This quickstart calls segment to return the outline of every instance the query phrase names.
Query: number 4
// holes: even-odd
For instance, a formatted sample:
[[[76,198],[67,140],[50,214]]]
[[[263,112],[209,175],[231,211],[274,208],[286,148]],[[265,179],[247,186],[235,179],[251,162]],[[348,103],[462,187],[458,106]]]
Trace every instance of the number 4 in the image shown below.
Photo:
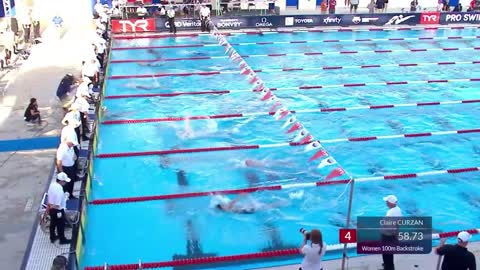
[[[339,232],[339,242],[342,243],[354,243],[357,241],[356,236],[356,230],[354,229],[340,229]]]

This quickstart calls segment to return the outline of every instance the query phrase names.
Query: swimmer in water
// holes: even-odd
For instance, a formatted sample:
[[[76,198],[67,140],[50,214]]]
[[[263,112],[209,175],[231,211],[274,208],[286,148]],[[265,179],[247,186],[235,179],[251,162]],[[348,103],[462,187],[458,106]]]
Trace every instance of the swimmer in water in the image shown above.
[[[138,65],[142,66],[155,67],[159,67],[163,66],[163,63],[158,61],[154,61],[156,62],[146,62],[148,63],[141,62],[137,62]]]
[[[159,89],[163,88],[161,86],[157,84],[158,85],[150,85],[152,86],[145,85],[141,85],[131,82],[126,84],[125,83],[124,87],[129,88],[143,90],[152,90]]]
[[[220,211],[241,214],[252,214],[258,211],[273,209],[284,206],[288,205],[288,201],[284,200],[281,200],[277,202],[268,204],[259,202],[255,200],[251,199],[245,202],[239,202],[243,199],[249,195],[245,193],[242,193],[232,200],[225,196],[217,195],[212,198],[211,205]]]
[[[194,138],[211,136],[214,133],[218,131],[218,125],[214,119],[208,118],[205,120],[207,121],[206,130],[198,132],[194,132],[191,123],[190,115],[187,114],[184,121],[184,126],[183,131],[178,132],[178,136],[183,139],[190,139]]]
[[[148,49],[147,52],[155,56],[157,60],[158,59],[162,59],[162,54],[160,52],[156,51],[153,49]]]
[[[262,160],[250,159],[246,159],[244,163],[246,167],[255,168],[266,168],[279,166],[284,168],[285,167],[291,167],[295,166],[289,161],[281,160],[268,160],[266,159]]]

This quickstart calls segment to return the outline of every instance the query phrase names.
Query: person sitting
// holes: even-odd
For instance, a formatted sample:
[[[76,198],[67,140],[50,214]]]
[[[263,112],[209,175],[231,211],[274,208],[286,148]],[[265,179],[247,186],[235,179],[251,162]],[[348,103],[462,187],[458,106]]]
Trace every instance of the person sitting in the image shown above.
[[[38,106],[36,98],[31,98],[28,106],[25,111],[24,116],[24,120],[27,122],[32,123],[36,121],[37,121],[39,125],[40,125],[42,121],[41,118],[40,113],[38,109]]]

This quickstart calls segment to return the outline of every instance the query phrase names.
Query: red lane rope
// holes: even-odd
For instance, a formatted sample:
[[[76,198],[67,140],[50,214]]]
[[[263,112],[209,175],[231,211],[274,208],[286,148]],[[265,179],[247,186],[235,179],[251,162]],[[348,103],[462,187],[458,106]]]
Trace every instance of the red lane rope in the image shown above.
[[[290,142],[256,145],[242,145],[234,146],[212,147],[197,148],[177,149],[168,150],[148,151],[134,152],[114,153],[98,154],[96,158],[111,158],[128,157],[139,156],[162,155],[190,153],[210,152],[221,151],[229,151],[242,150],[266,148],[276,148],[290,146],[305,146],[317,141],[324,144],[329,143],[352,142],[361,142],[374,140],[389,139],[414,138],[418,137],[437,136],[462,134],[471,133],[480,133],[480,128],[476,129],[455,130],[419,133],[402,134],[379,136],[358,137],[324,140],[315,140],[312,138],[303,140],[299,142]]]
[[[286,44],[309,43],[330,43],[353,42],[361,42],[384,41],[406,41],[429,40],[451,40],[474,39],[480,39],[480,36],[448,36],[446,37],[426,37],[404,38],[378,38],[356,39],[351,39],[341,40],[337,39],[333,40],[312,40],[290,41],[274,41],[262,42],[230,43],[231,46],[252,45],[263,45]],[[209,43],[207,44],[182,44],[172,45],[150,46],[123,47],[117,47],[111,49],[113,50],[135,50],[156,49],[179,48],[204,47],[218,47],[225,46],[215,43]],[[389,50],[384,50],[387,52],[392,52]]]
[[[451,29],[464,29],[466,28],[471,29],[480,28],[480,27],[472,26],[467,27],[461,26],[454,26],[450,27],[411,27],[385,28],[383,27],[363,29],[353,28],[321,29],[294,30],[283,30],[275,31],[271,30],[265,31],[251,31],[243,32],[221,33],[225,36],[240,35],[262,35],[266,33],[290,34],[306,32],[353,32],[376,31],[417,31],[428,30]],[[153,34],[131,35],[115,35],[115,39],[119,40],[123,40],[153,38],[160,38],[183,37],[194,37],[206,35],[210,34],[188,33],[185,34]]]
[[[170,267],[178,267],[192,265],[208,264],[228,262],[242,261],[255,260],[267,258],[295,256],[301,255],[299,249],[286,249],[253,253],[234,255],[224,256],[206,257],[158,262],[152,262],[142,263],[141,265],[143,269]],[[110,265],[108,266],[110,270],[136,270],[140,267],[138,263],[128,264]],[[452,232],[447,232],[436,234],[432,234],[433,239],[441,238],[456,237],[460,231],[456,231]],[[327,251],[340,250],[345,247],[342,245],[327,245]],[[84,270],[104,270],[104,266],[91,266],[89,267],[85,267]],[[480,229],[470,229],[464,230],[472,234],[478,234]],[[349,248],[356,247],[355,243]]]
[[[253,71],[257,73],[274,72],[284,72],[301,71],[324,70],[354,69],[380,68],[401,67],[411,67],[437,65],[453,65],[476,64],[480,64],[480,61],[476,60],[472,61],[450,62],[440,62],[418,63],[405,63],[395,64],[373,65],[344,66],[333,66],[311,67],[306,67],[278,68],[258,69]],[[235,74],[239,72],[236,70],[234,71],[202,71],[182,73],[168,73],[150,74],[128,75],[118,75],[110,76],[109,79],[141,78],[157,77],[180,76],[188,76],[199,75],[206,76],[226,74]]]
[[[118,95],[114,95],[103,97],[106,99],[113,99],[132,98],[138,98],[159,97],[174,97],[184,95],[203,95],[210,94],[212,95],[227,94],[231,92],[227,90],[222,91],[222,90],[218,91],[208,91],[186,92],[178,92],[166,93],[144,94],[138,94]]]
[[[468,50],[480,50],[480,47],[475,47],[473,48],[445,48],[423,49],[424,48],[397,50],[389,50],[387,51],[383,50],[349,51],[338,51],[316,52],[295,53],[275,54],[267,54],[245,55],[241,55],[242,58],[257,57],[267,57],[290,56],[307,56],[305,57],[314,56],[324,55],[341,54],[350,54],[373,53],[378,53],[417,52],[445,51]],[[173,58],[151,59],[137,59],[127,59],[111,60],[110,63],[146,63],[164,61],[178,61],[197,60],[220,59],[228,58],[228,56],[206,56],[204,57],[195,57]]]
[[[226,151],[239,150],[258,149],[260,145],[243,145],[241,146],[232,146],[218,147],[200,148],[178,149],[170,150],[148,151],[135,152],[115,153],[99,154],[95,157],[100,158],[108,158],[131,157],[138,156],[161,155],[175,154],[190,153],[207,152]]]
[[[295,114],[306,113],[325,113],[341,111],[364,110],[373,110],[398,108],[413,107],[435,106],[446,105],[452,105],[480,103],[480,99],[476,99],[474,100],[444,101],[442,102],[423,102],[400,104],[394,104],[374,105],[351,107],[324,108],[318,109],[291,110],[290,112]],[[223,114],[196,116],[188,116],[166,117],[158,118],[136,119],[126,119],[106,120],[100,123],[107,125],[116,124],[131,124],[142,123],[165,122],[170,122],[190,120],[217,119],[242,118],[256,116],[270,116],[274,114],[274,112],[257,112],[253,113],[243,113]]]

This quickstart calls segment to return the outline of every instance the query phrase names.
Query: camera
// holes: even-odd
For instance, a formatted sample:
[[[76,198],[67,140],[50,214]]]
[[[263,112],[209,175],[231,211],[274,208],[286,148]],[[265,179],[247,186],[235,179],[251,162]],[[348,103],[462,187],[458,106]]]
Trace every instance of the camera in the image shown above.
[[[310,232],[309,232],[303,228],[300,228],[299,232],[305,235],[306,236],[306,240],[310,240]]]

